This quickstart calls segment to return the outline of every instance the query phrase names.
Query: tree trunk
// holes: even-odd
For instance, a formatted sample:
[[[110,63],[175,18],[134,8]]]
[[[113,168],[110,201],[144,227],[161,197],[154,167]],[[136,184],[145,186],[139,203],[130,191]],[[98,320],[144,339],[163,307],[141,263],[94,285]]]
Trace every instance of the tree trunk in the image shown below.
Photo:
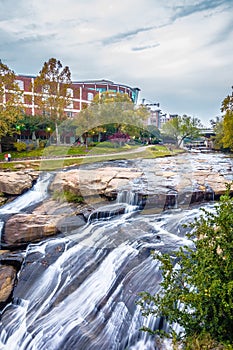
[[[184,137],[179,137],[178,140],[178,145],[177,143],[178,148],[180,148],[186,136],[182,136]]]
[[[56,144],[59,145],[60,145],[60,135],[58,129],[58,125],[56,121],[55,126],[56,140]]]

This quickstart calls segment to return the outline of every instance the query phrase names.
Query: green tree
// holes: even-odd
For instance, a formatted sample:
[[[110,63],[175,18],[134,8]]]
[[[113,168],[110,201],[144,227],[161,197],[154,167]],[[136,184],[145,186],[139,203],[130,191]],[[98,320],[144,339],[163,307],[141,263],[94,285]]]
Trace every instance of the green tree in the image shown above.
[[[219,117],[216,117],[215,121],[214,119],[210,120],[210,122],[212,126],[215,133],[215,136],[212,137],[212,139],[214,143],[214,148],[218,150],[223,150],[225,149],[223,141],[224,136],[223,119]]]
[[[181,116],[175,117],[170,120],[164,124],[162,128],[162,132],[167,135],[175,138],[176,143],[179,148],[183,141],[183,140],[188,137],[189,138],[194,139],[199,137],[200,133],[201,122],[198,118],[185,115]]]
[[[44,130],[44,131],[48,130],[48,128],[52,131],[55,127],[53,121],[49,118],[51,117],[42,115],[37,115],[33,116],[25,114],[21,116],[17,122],[16,129],[20,130],[18,131],[20,132],[25,131],[29,131],[31,135],[40,130]]]
[[[76,126],[76,133],[78,137],[82,135],[86,143],[89,132],[98,133],[108,132],[108,130],[112,130],[114,132],[130,133],[132,135],[137,132],[136,128],[143,128],[145,120],[148,118],[148,111],[143,105],[136,108],[134,104],[127,94],[115,93],[106,92],[100,95],[95,96],[90,106],[80,112],[75,120]]]
[[[222,105],[221,111],[225,113],[223,117],[223,135],[222,140],[224,148],[229,148],[232,152],[233,150],[233,94],[231,95],[229,95],[223,100]]]
[[[58,129],[58,125],[67,118],[65,110],[71,103],[71,94],[69,89],[71,88],[71,75],[70,70],[68,66],[63,67],[61,62],[54,58],[50,58],[48,62],[45,62],[41,70],[35,80],[35,90],[37,93],[36,99],[36,103],[43,112],[43,113],[48,115],[55,124],[56,138],[58,145],[60,142],[60,137]]]
[[[21,118],[23,105],[22,104],[22,93],[19,88],[18,84],[16,82],[16,77],[14,72],[5,64],[0,60],[0,153],[1,151],[1,138],[4,136],[11,135],[17,131],[15,127],[18,119]]]
[[[149,125],[147,128],[148,132],[151,136],[153,138],[159,140],[157,141],[161,140],[161,135],[160,131],[157,127],[153,125]]]
[[[165,317],[171,326],[175,322],[179,323],[184,329],[186,338],[198,335],[210,335],[212,339],[221,342],[226,342],[233,343],[233,262],[232,258],[233,254],[233,200],[230,196],[230,187],[229,185],[226,194],[221,197],[220,202],[215,207],[215,213],[204,210],[204,214],[191,225],[192,231],[187,235],[192,242],[192,246],[185,246],[171,256],[167,254],[162,255],[154,254],[153,257],[161,262],[161,267],[163,278],[161,285],[162,290],[160,294],[154,295],[147,293],[142,293],[142,298],[140,302],[145,315],[152,314]]]

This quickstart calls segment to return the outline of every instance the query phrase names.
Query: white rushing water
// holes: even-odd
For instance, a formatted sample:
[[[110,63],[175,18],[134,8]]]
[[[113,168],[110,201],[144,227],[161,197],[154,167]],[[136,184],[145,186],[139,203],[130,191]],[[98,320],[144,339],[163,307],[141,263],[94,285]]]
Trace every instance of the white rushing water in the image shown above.
[[[18,275],[18,282],[14,290],[12,302],[6,306],[1,315],[0,332],[0,350],[135,350],[156,350],[156,338],[139,330],[144,324],[154,330],[165,326],[161,319],[152,317],[144,318],[136,303],[142,290],[155,294],[160,291],[161,274],[158,261],[153,260],[150,253],[152,250],[163,253],[170,253],[182,246],[192,244],[185,235],[187,231],[183,226],[200,215],[199,206],[183,209],[178,208],[164,212],[148,214],[139,211],[140,204],[136,193],[122,191],[113,205],[98,209],[86,225],[70,232],[64,232],[65,237],[51,238],[41,243],[28,245],[24,263]],[[16,213],[42,200],[47,196],[47,188],[51,174],[40,179],[33,189],[0,210],[1,214]],[[159,348],[165,350],[171,349],[171,345],[168,341]],[[204,207],[212,211],[214,204],[205,204]],[[219,167],[216,156],[214,166]],[[206,154],[202,159],[207,162]]]
[[[172,214],[170,212],[155,216],[128,215],[126,220],[124,215],[115,218],[110,221],[96,222],[87,225],[85,229],[79,229],[74,235],[63,238],[55,238],[39,244],[32,244],[28,248],[24,267],[18,277],[19,281],[14,293],[13,303],[7,306],[3,313],[0,330],[0,349],[9,350],[53,350],[68,349],[107,350],[143,349],[150,350],[155,349],[155,340],[146,333],[139,331],[143,324],[156,329],[160,322],[152,317],[145,319],[141,316],[140,308],[134,303],[138,298],[138,293],[145,290],[155,293],[159,290],[159,283],[161,279],[158,262],[152,259],[149,252],[152,249],[163,251],[173,250],[189,242],[179,230],[174,231],[174,221],[177,227],[197,214],[197,209],[184,212],[177,210]],[[45,263],[53,257],[50,264]],[[168,350],[168,344],[166,344],[164,350]]]
[[[38,203],[46,198],[48,194],[47,193],[48,185],[53,175],[49,173],[42,173],[34,186],[29,190],[22,195],[17,197],[16,199],[0,208],[0,215],[3,214],[13,214],[18,213],[28,207],[32,205],[34,205]]]

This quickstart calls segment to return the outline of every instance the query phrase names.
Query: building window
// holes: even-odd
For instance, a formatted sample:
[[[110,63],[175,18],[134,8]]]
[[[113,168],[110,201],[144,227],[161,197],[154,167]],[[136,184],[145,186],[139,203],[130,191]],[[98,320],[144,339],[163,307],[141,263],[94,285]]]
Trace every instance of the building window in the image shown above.
[[[131,97],[134,103],[136,102],[136,96],[135,92],[132,92],[132,93]]]
[[[50,86],[48,85],[44,85],[42,88],[42,93],[47,94],[49,93]]]
[[[18,100],[20,103],[24,103],[24,97],[23,93],[18,93]]]
[[[74,104],[72,100],[70,98],[67,104],[67,108],[72,109],[74,108]]]
[[[21,80],[16,80],[15,82],[18,86],[19,89],[23,91],[24,89],[24,82]]]
[[[72,118],[73,116],[73,112],[69,111],[66,112],[67,116],[67,117]]]
[[[94,97],[94,94],[90,92],[88,92],[88,96],[87,97],[88,101],[92,101]]]
[[[106,90],[106,88],[96,88],[96,91],[103,92],[107,91]]]
[[[74,96],[73,89],[71,88],[67,88],[67,95],[68,93],[69,97],[73,97]]]

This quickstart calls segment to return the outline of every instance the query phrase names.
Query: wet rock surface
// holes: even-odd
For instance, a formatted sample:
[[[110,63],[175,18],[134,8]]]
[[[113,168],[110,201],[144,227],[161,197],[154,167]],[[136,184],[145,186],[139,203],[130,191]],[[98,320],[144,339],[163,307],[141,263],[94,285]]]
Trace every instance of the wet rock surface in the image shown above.
[[[23,193],[25,191],[31,188],[34,182],[38,177],[39,173],[29,170],[24,170],[26,171],[6,172],[1,171],[0,174],[0,192],[10,195],[19,195]]]
[[[51,215],[53,216],[46,215],[24,214],[18,214],[13,216],[6,222],[4,231],[2,239],[2,245],[6,247],[19,247],[26,244],[30,242],[38,242],[46,237],[54,235],[60,232],[57,226],[58,222],[62,219],[60,215]]]
[[[0,268],[0,303],[6,302],[7,300],[10,296],[12,292],[16,276],[16,269],[12,266],[1,265]]]
[[[25,251],[13,251],[3,250],[1,251],[0,252],[0,264],[3,265],[10,265],[14,266],[18,271],[20,269],[21,265],[23,262],[25,254]]]
[[[233,160],[220,154],[184,154],[176,157],[149,159],[140,159],[132,161],[128,165],[126,161],[124,166],[116,161],[111,163],[111,166],[90,167],[72,170],[57,174],[50,188],[52,192],[61,191],[70,191],[75,194],[83,196],[85,200],[96,208],[96,206],[102,205],[108,201],[115,201],[121,191],[129,191],[137,194],[137,198],[139,203],[148,209],[153,208],[156,210],[160,210],[177,207],[186,207],[193,203],[207,201],[211,201],[224,193],[226,189],[226,183],[230,183],[233,179]]]
[[[136,168],[123,168],[115,166],[116,167],[109,167],[86,170],[88,169],[77,169],[69,171],[58,173],[55,177],[50,187],[51,192],[62,191],[70,191],[78,195],[84,196],[86,198],[96,196],[104,196],[108,193],[113,191],[126,185],[132,180],[141,177],[143,173]]]

